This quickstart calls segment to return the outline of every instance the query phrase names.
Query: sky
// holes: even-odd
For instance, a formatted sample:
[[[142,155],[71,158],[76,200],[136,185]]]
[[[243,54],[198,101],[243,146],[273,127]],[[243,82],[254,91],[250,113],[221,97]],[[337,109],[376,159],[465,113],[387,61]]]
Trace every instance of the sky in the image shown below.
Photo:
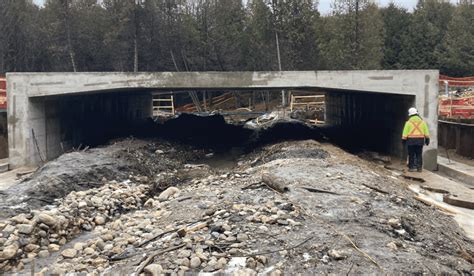
[[[391,2],[393,2],[399,6],[404,7],[411,11],[416,5],[416,4],[418,0],[376,0],[377,3],[381,6],[385,6],[387,5]],[[319,11],[323,14],[327,14],[330,12],[331,8],[331,4],[334,0],[319,0]],[[34,2],[40,5],[44,4],[44,0],[34,0]],[[455,3],[455,0],[449,0],[452,2],[450,3]]]

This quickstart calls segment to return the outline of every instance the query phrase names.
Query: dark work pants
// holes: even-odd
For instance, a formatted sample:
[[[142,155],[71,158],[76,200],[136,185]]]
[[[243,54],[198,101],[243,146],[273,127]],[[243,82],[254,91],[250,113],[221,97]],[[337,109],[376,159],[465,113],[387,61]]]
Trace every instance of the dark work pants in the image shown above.
[[[422,153],[423,145],[409,145],[407,146],[408,150],[409,162],[408,167],[411,169],[422,169],[423,162],[422,159]]]

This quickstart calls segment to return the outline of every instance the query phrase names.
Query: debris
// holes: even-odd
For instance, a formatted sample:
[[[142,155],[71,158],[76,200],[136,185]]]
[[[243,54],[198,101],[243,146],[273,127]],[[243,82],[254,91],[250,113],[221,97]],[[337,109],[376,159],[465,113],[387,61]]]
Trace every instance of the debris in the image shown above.
[[[441,204],[434,200],[428,197],[419,194],[413,198],[429,206],[433,206],[449,214],[458,214],[459,212],[459,211],[451,207],[441,205]]]
[[[336,195],[341,195],[339,194],[334,192],[323,190],[318,189],[310,187],[299,187],[301,188],[311,192],[318,193],[324,193]]]
[[[447,203],[451,205],[465,208],[470,209],[474,209],[474,199],[471,199],[471,201],[459,199],[454,196],[455,195],[449,195],[449,194],[443,196],[443,202]]]
[[[388,192],[381,189],[377,187],[369,185],[365,183],[361,184],[364,185],[366,187],[376,191],[383,194],[389,194]]]
[[[28,273],[32,265],[31,257],[48,267],[46,273],[78,274],[87,272],[91,274],[180,275],[187,273],[219,273],[237,275],[321,274],[330,271],[337,274],[352,272],[367,274],[388,273],[413,273],[425,268],[416,264],[436,262],[444,265],[430,267],[433,273],[468,271],[472,266],[469,260],[474,247],[451,218],[432,208],[419,204],[401,183],[386,176],[391,173],[369,162],[362,160],[332,146],[310,141],[290,141],[266,146],[240,156],[239,162],[232,167],[215,169],[211,166],[190,164],[189,160],[206,161],[205,151],[198,150],[179,164],[149,172],[123,169],[127,174],[127,178],[87,179],[99,185],[68,193],[60,197],[50,205],[0,220],[0,269],[9,273]],[[153,164],[181,154],[181,146],[166,147],[161,143],[150,143],[142,150],[130,150],[140,160],[138,164]],[[282,185],[285,192],[279,192],[261,180],[267,176]],[[170,186],[174,191],[163,200],[158,199]],[[157,147],[173,154],[155,155]],[[77,154],[92,154],[95,149],[91,149]],[[270,189],[253,189],[263,184]],[[6,251],[12,256],[3,260]],[[374,265],[362,265],[365,260]],[[330,192],[340,196],[326,195]],[[17,248],[8,248],[16,243]],[[360,254],[361,258],[350,254]]]
[[[148,264],[156,257],[164,253],[176,250],[181,248],[185,246],[185,244],[181,244],[183,245],[180,245],[168,248],[157,252],[151,255],[138,267],[136,271],[136,275],[139,275]]]
[[[425,181],[422,177],[412,175],[404,174],[402,176],[407,179],[416,181],[424,183],[422,182],[426,182]]]

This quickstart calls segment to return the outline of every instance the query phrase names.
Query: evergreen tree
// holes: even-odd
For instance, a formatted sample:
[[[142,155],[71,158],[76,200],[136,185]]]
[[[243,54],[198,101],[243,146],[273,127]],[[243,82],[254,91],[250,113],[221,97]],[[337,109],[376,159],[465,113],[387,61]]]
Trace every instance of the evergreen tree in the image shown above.
[[[332,15],[324,20],[325,28],[320,41],[320,45],[327,69],[380,69],[383,56],[383,23],[381,15],[377,7],[365,0],[334,0]]]
[[[452,15],[453,7],[450,3],[444,3],[434,0],[420,0],[415,10],[407,32],[402,38],[403,48],[400,55],[400,61],[403,68],[412,69],[434,69],[439,68],[439,63],[436,52],[441,45]]]
[[[446,35],[444,37],[442,45],[437,53],[439,58],[441,73],[454,76],[474,76],[474,26],[473,22],[474,14],[474,7],[471,3],[464,2],[459,5],[455,11],[452,19],[448,26]]]
[[[400,63],[400,55],[403,47],[402,40],[403,36],[407,35],[408,29],[410,22],[410,15],[407,10],[396,6],[394,3],[390,3],[388,7],[381,9],[381,12],[384,23],[385,36],[384,41],[383,59],[382,64],[383,69],[400,69],[403,67]]]

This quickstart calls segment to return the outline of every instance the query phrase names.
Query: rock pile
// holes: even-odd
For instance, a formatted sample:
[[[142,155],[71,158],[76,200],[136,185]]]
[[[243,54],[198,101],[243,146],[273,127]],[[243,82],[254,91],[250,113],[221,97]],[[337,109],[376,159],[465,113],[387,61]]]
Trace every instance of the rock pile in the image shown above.
[[[84,230],[90,231],[96,226],[105,224],[110,219],[126,211],[140,209],[146,197],[148,186],[135,184],[130,181],[119,183],[112,181],[99,188],[76,192],[72,192],[59,203],[58,207],[51,210],[36,211],[28,214],[21,214],[4,221],[0,222],[1,235],[0,240],[0,269],[8,271],[14,268],[22,269],[24,264],[37,257],[47,257],[52,253],[60,250],[61,246]],[[76,256],[78,249],[69,249],[61,253],[64,258],[72,258]]]
[[[255,275],[261,272],[279,274],[278,266],[270,265],[268,252],[255,246],[256,242],[261,242],[272,235],[285,234],[300,228],[301,214],[290,202],[272,197],[257,203],[243,202],[234,197],[227,199],[224,195],[231,185],[235,191],[241,191],[238,182],[243,183],[255,181],[248,175],[235,173],[231,174],[212,175],[198,180],[191,180],[190,184],[182,188],[171,187],[152,198],[147,199],[143,205],[143,209],[125,213],[111,220],[104,215],[106,222],[102,225],[97,224],[97,215],[87,222],[96,227],[88,239],[70,243],[68,249],[63,249],[55,263],[42,271],[50,273],[80,272],[93,273],[111,273],[136,271],[139,264],[144,262],[142,256],[149,256],[156,252],[161,252],[158,257],[143,265],[142,271],[150,275],[159,275],[163,273],[174,275],[180,275],[186,272],[222,272],[249,275]],[[218,195],[214,202],[196,200],[206,189],[209,196]],[[182,203],[186,200],[196,207],[188,206],[193,211],[186,213]],[[128,262],[133,264],[129,268]]]

